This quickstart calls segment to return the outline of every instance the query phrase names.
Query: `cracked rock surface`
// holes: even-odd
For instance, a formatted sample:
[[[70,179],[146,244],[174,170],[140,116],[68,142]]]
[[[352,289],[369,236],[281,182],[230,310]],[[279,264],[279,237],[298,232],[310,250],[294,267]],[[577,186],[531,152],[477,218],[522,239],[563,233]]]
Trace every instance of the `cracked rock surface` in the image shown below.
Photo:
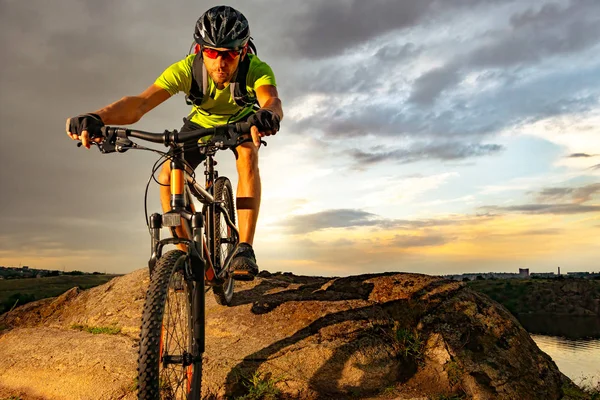
[[[562,392],[572,385],[547,355],[539,350],[529,335],[509,312],[487,297],[469,290],[461,283],[419,274],[389,273],[333,278],[311,277],[263,272],[254,282],[237,283],[232,307],[219,306],[207,293],[206,348],[204,362],[203,399],[229,399],[246,395],[251,377],[274,386],[279,392],[275,399],[422,399],[458,396],[471,399],[566,399]],[[6,327],[0,334],[0,398],[18,395],[23,399],[134,399],[139,325],[148,279],[146,270],[139,270],[87,291],[73,289],[59,297],[28,304],[0,317],[0,326]],[[74,325],[120,327],[121,333],[114,335],[89,333],[73,329]]]

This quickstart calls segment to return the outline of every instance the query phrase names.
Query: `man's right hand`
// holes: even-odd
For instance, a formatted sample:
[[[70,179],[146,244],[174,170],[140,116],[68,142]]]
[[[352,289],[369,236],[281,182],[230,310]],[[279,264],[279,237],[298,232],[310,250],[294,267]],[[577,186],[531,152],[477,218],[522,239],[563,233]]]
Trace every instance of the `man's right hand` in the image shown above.
[[[104,126],[104,124],[98,115],[90,113],[81,115],[67,119],[66,124],[66,131],[69,137],[70,137],[74,140],[81,140],[83,146],[89,149],[91,145],[91,140],[97,143],[101,143],[103,139],[100,129]]]

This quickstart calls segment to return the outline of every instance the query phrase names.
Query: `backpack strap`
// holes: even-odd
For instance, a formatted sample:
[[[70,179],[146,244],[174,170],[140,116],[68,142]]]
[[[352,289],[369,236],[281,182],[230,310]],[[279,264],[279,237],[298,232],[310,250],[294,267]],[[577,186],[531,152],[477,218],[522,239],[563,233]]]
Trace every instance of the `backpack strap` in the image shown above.
[[[198,53],[194,59],[192,65],[192,75],[190,91],[188,96],[186,96],[186,103],[189,105],[193,105],[200,106],[202,103],[206,92],[208,87],[208,74],[200,53]],[[202,82],[202,87],[199,86],[198,82]]]
[[[257,102],[257,99],[249,94],[247,90],[247,75],[249,70],[250,62],[250,58],[247,54],[242,61],[240,60],[237,71],[230,84],[230,89],[231,97],[235,100],[236,104],[242,107],[246,107]]]

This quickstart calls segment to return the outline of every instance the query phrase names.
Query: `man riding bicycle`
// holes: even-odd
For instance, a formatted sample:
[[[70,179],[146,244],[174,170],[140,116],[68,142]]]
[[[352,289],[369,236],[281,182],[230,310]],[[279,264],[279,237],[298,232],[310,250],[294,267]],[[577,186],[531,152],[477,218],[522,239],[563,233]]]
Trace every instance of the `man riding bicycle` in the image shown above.
[[[238,280],[252,280],[259,271],[252,246],[260,206],[261,186],[258,164],[258,153],[261,137],[276,134],[283,115],[282,106],[278,94],[274,75],[270,67],[255,55],[248,52],[250,36],[249,23],[242,13],[229,6],[216,6],[205,12],[197,21],[194,34],[197,52],[168,67],[153,84],[138,96],[125,97],[97,111],[67,119],[66,132],[73,140],[80,140],[85,147],[89,149],[92,141],[99,143],[103,140],[99,130],[104,124],[115,125],[125,125],[137,122],[148,112],[178,92],[183,91],[192,107],[191,113],[185,119],[181,132],[243,121],[247,121],[252,125],[251,138],[234,149],[238,174],[237,201],[240,241],[237,254],[232,261],[233,277]],[[167,160],[163,165],[159,176],[161,204],[164,212],[170,211],[170,164]],[[203,160],[197,146],[184,147],[184,159],[193,171]],[[186,237],[182,227],[176,227],[177,236]],[[257,111],[254,106],[257,102],[260,107]]]

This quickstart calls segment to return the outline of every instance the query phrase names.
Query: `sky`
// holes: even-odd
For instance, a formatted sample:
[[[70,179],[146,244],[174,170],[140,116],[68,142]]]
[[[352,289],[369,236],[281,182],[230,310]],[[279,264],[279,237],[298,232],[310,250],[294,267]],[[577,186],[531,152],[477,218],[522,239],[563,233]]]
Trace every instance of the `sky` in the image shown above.
[[[536,272],[600,271],[600,3],[596,0],[369,0],[286,1],[238,0],[229,2],[247,16],[259,57],[273,68],[285,114],[280,131],[259,151],[263,196],[254,247],[260,269],[310,275],[339,276],[388,271],[446,274],[478,272],[517,272],[520,267]],[[0,0],[0,159],[0,265],[39,268],[126,273],[147,266],[149,237],[144,218],[144,190],[157,155],[147,152],[102,155],[96,150],[79,149],[63,130],[68,117],[98,109],[121,98],[142,93],[167,67],[187,55],[196,20],[214,1],[95,0]],[[133,127],[158,132],[180,128],[189,109],[180,93],[147,114]],[[237,182],[233,156],[228,151],[218,157],[218,171]],[[158,186],[150,186],[149,213],[159,211]]]

